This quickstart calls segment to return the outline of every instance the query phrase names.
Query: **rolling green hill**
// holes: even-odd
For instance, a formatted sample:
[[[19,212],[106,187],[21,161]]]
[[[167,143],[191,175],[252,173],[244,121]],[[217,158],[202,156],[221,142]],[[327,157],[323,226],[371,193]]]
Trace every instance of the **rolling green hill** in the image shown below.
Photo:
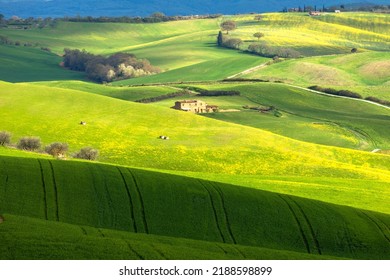
[[[251,73],[241,76],[245,78],[257,78],[271,80],[278,80],[303,86],[318,85],[339,89],[348,89],[359,93],[366,97],[369,96],[375,96],[385,99],[390,100],[389,82],[390,80],[390,56],[389,52],[366,52],[354,54],[312,57],[286,61],[268,66]]]
[[[388,99],[389,68],[390,16],[366,13],[327,14],[317,18],[298,13],[265,13],[260,21],[254,20],[254,15],[225,16],[217,19],[178,21],[152,24],[86,23],[59,22],[56,27],[23,29],[0,28],[0,35],[8,37],[12,42],[31,43],[34,47],[0,45],[0,80],[19,83],[0,82],[0,131],[12,132],[12,147],[0,147],[0,248],[0,259],[338,259],[390,259],[390,155],[390,109],[356,100],[325,96],[297,87],[315,85],[344,89]],[[138,58],[146,58],[164,71],[159,74],[101,85],[85,82],[83,73],[70,71],[60,67],[62,50],[66,47],[84,49],[92,53],[106,55],[122,51],[136,54]],[[22,136],[39,136],[44,146],[54,142],[66,142],[70,147],[67,160],[54,160],[46,154],[20,151],[13,148]],[[305,57],[267,64],[271,59],[249,54],[245,50],[248,44],[266,42],[274,47],[288,47],[299,51]],[[234,19],[239,27],[228,36],[243,39],[241,50],[231,50],[215,46],[219,25],[225,19]],[[220,107],[219,112],[201,115],[171,109],[177,99],[199,99]],[[100,163],[72,160],[70,155],[86,145],[98,149]],[[240,91],[240,96],[196,97],[198,89]],[[144,98],[158,97],[188,88],[187,95],[146,104],[132,102]],[[240,81],[220,82],[230,76],[278,81],[284,83]],[[266,35],[259,41],[252,36],[259,31]],[[160,135],[170,136],[168,141],[160,139]],[[358,48],[358,53],[350,54],[353,47]],[[51,48],[51,53],[40,48]]]
[[[53,160],[6,157],[1,158],[0,189],[0,213],[39,218],[35,220],[5,215],[0,226],[1,243],[8,246],[8,251],[2,253],[3,258],[21,258],[29,255],[34,247],[29,245],[46,234],[50,239],[38,242],[35,246],[48,242],[52,246],[40,251],[42,259],[49,254],[53,245],[62,246],[61,254],[51,254],[56,258],[67,257],[72,247],[68,244],[77,237],[82,247],[78,251],[79,257],[96,258],[104,253],[101,246],[107,248],[104,257],[112,255],[121,258],[161,258],[169,248],[174,257],[179,246],[198,247],[206,244],[182,241],[170,248],[162,246],[162,254],[158,255],[160,244],[167,240],[141,235],[138,240],[137,236],[107,230],[113,230],[239,245],[285,251],[286,256],[275,251],[276,258],[293,258],[302,256],[287,253],[292,252],[359,259],[385,259],[389,257],[389,215],[362,210],[295,197],[201,180],[117,166]],[[222,248],[215,244],[208,249],[211,258],[220,257]],[[96,255],[85,251],[94,246],[98,248]],[[262,254],[261,250],[249,249],[248,254]],[[17,242],[13,236],[7,245],[11,233],[21,237]],[[111,252],[126,243],[126,247],[116,253]],[[24,229],[32,228],[32,234],[23,234]],[[27,254],[20,248],[24,244],[28,245]],[[51,221],[77,225],[73,226],[45,221]],[[61,228],[61,235],[52,236]],[[187,256],[196,258],[196,252]],[[16,255],[11,254],[16,246]],[[268,251],[268,258],[274,254]],[[244,259],[247,251],[243,248]],[[228,246],[226,250],[234,249]]]
[[[258,129],[212,120],[199,116],[157,106],[133,103],[76,91],[28,85],[16,85],[1,83],[1,130],[7,130],[14,134],[15,141],[22,136],[40,136],[45,144],[57,141],[69,143],[72,152],[84,146],[92,146],[100,150],[102,161],[141,167],[175,170],[235,174],[256,174],[322,176],[360,178],[388,178],[389,157],[380,155],[350,150],[326,147],[292,140]],[[167,135],[171,137],[171,141],[161,141],[158,135]],[[87,121],[87,126],[79,126],[80,120]],[[173,156],[177,157],[175,161],[171,161]],[[259,164],[259,158],[263,159]]]
[[[236,90],[240,92],[241,96],[200,97],[209,104],[217,104],[221,110],[219,113],[203,115],[213,118],[267,130],[282,135],[299,140],[313,143],[372,151],[378,148],[385,150],[390,148],[387,126],[389,111],[360,101],[328,97],[278,84],[258,83],[205,84],[193,85],[178,84],[154,86],[140,86],[124,87],[102,86],[81,82],[66,82],[52,82],[38,83],[42,85],[70,89],[77,89],[92,93],[130,101],[135,101],[140,99],[160,96],[179,91],[184,88],[201,88],[213,90]],[[196,98],[196,91],[191,94],[172,98],[149,104],[170,108],[179,99],[191,99]],[[266,106],[274,106],[282,116],[277,117],[271,112],[261,114],[255,110],[243,109],[244,106],[268,108]],[[330,112],[329,107],[333,108]]]
[[[329,14],[316,18],[310,17],[303,13],[295,13],[283,14],[274,13],[263,15],[263,19],[259,21],[254,21],[254,15],[242,15],[226,17],[215,19],[179,21],[151,24],[84,23],[61,22],[54,28],[21,30],[1,29],[0,34],[8,37],[14,41],[35,43],[39,46],[48,47],[55,53],[62,54],[64,48],[80,48],[98,54],[110,54],[121,51],[131,52],[142,58],[146,58],[166,72],[159,75],[122,82],[121,84],[136,84],[173,81],[187,81],[221,79],[265,62],[264,58],[252,56],[235,51],[216,47],[216,37],[219,30],[219,25],[223,20],[230,19],[237,21],[239,27],[229,36],[241,38],[244,42],[242,49],[246,48],[250,43],[257,43],[252,34],[261,30],[265,35],[259,42],[266,42],[273,46],[293,48],[301,52],[304,56],[323,55],[349,53],[352,47],[365,50],[388,51],[390,36],[388,32],[389,16],[367,13],[348,13],[340,15]],[[14,81],[21,81],[42,80],[45,76],[32,76],[26,75],[17,77]],[[0,76],[2,80],[13,81],[5,76]],[[19,48],[20,57],[23,57],[23,48]],[[59,66],[51,65],[52,71]],[[47,81],[57,79],[48,77]],[[282,75],[278,77],[287,78]]]

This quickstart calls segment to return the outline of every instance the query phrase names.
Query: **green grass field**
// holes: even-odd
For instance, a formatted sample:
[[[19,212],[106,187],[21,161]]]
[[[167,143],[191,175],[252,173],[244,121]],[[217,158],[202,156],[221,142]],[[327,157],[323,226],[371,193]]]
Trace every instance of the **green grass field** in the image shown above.
[[[300,59],[289,60],[266,67],[252,73],[242,76],[244,78],[257,78],[269,80],[280,80],[286,83],[291,83],[303,86],[318,85],[339,89],[348,89],[359,93],[365,97],[370,96],[376,96],[380,98],[390,100],[390,92],[389,88],[390,74],[390,56],[389,52],[366,52],[354,54],[312,57]]]
[[[32,43],[35,47],[0,45],[0,131],[12,132],[12,147],[0,147],[0,248],[0,259],[348,259],[390,259],[390,155],[390,109],[360,101],[326,96],[295,87],[316,85],[356,91],[363,95],[389,99],[390,15],[368,13],[328,14],[313,18],[303,14],[264,14],[262,21],[254,21],[254,15],[224,16],[218,19],[179,21],[151,24],[80,23],[61,22],[54,28],[20,30],[1,28],[0,34],[16,41]],[[96,54],[107,55],[121,51],[134,53],[139,58],[146,58],[164,71],[160,74],[101,85],[88,82],[83,74],[59,67],[63,48],[80,48]],[[202,97],[198,99],[220,106],[220,112],[201,115],[170,109],[180,99],[197,99],[195,91],[200,88],[211,90],[238,90],[240,96]],[[278,47],[289,47],[301,52],[304,57],[267,65],[269,59],[244,53],[245,46],[258,41],[252,35],[259,30],[266,35],[259,41]],[[56,160],[46,154],[22,151],[12,148],[22,136],[39,136],[44,146],[54,142],[66,142],[70,147],[67,160]],[[220,24],[225,19],[237,20],[238,28],[229,34],[244,40],[241,50],[231,50],[215,46]],[[87,145],[99,150],[98,162],[75,161],[69,156]],[[133,101],[180,91],[186,87],[193,91],[188,95],[142,105]],[[220,82],[233,74],[241,78],[265,79],[272,82]],[[273,111],[261,113],[247,107],[274,107]],[[241,72],[263,64],[257,71]],[[42,51],[40,47],[49,47],[53,53]],[[169,136],[169,141],[160,140],[159,135]],[[351,55],[353,46],[360,51]]]
[[[14,143],[22,136],[40,136],[44,144],[58,141],[69,143],[72,152],[84,146],[91,146],[99,149],[102,161],[149,168],[235,174],[269,174],[280,175],[288,173],[292,175],[373,178],[388,177],[389,158],[383,155],[322,146],[296,141],[259,129],[217,121],[155,105],[133,103],[77,91],[29,85],[16,85],[1,83],[1,130],[7,130],[14,134]],[[171,141],[161,141],[158,135],[167,135],[171,137]],[[87,121],[86,127],[79,125],[80,120]],[[293,100],[284,106],[292,106]],[[176,161],[170,160],[174,154]],[[374,107],[374,110],[386,110]],[[259,165],[259,158],[264,158]]]
[[[389,215],[325,203],[301,198],[195,179],[117,166],[53,160],[3,157],[0,180],[1,202],[0,212],[15,215],[42,219],[41,221],[27,220],[27,224],[19,225],[25,219],[11,217],[10,229],[7,225],[8,215],[0,225],[0,232],[7,237],[0,242],[6,242],[10,232],[16,232],[23,238],[17,242],[11,242],[11,246],[21,246],[20,244],[33,242],[35,236],[42,236],[42,232],[27,235],[23,234],[23,228],[43,228],[50,239],[57,230],[52,228],[62,228],[60,236],[56,236],[54,243],[68,243],[77,236],[81,243],[80,256],[87,251],[89,246],[97,246],[104,241],[102,237],[111,239],[106,245],[110,253],[118,245],[126,243],[126,239],[132,240],[132,235],[111,232],[105,229],[239,245],[285,251],[288,256],[288,251],[309,254],[359,259],[385,259],[389,257],[388,228],[390,222]],[[132,249],[149,259],[158,257],[159,249],[147,244],[148,237],[141,235],[139,245]],[[121,258],[141,258],[130,254],[127,248],[115,254]],[[209,247],[210,259],[217,256],[213,250],[220,251],[217,244]],[[44,222],[45,220],[77,225],[69,226]],[[67,257],[69,245],[65,245],[62,256]],[[94,258],[103,252],[98,250],[96,255],[90,253],[86,258]],[[48,251],[40,250],[43,255],[50,254],[50,246]],[[5,259],[13,255],[9,250],[5,255]],[[100,237],[91,239],[89,232]],[[301,257],[292,253],[288,258]],[[191,248],[194,244],[182,242]],[[23,205],[17,202],[21,200],[25,201]],[[282,257],[276,251],[276,258]]]

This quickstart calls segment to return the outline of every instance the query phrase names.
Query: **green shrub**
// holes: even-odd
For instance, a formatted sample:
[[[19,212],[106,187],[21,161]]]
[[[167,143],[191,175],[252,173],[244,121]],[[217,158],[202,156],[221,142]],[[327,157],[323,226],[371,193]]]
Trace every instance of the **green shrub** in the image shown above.
[[[65,157],[65,155],[68,150],[68,145],[67,143],[63,143],[55,142],[45,147],[45,150],[46,152],[54,157]]]
[[[11,141],[11,133],[6,131],[1,131],[0,134],[0,145],[2,146],[9,145]]]
[[[80,150],[80,151],[73,155],[74,158],[76,158],[90,160],[96,160],[98,156],[99,153],[98,150],[95,149],[91,147],[85,147]]]
[[[17,145],[17,148],[23,150],[33,151],[38,150],[41,146],[41,141],[39,137],[24,137],[20,139]]]

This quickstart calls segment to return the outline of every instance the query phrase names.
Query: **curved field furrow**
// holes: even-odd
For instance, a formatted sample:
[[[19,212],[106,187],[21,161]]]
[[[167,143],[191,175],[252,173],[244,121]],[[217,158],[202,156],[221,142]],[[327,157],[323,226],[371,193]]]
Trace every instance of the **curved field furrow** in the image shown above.
[[[221,239],[223,243],[226,243],[226,240],[224,235],[222,232],[220,224],[221,223],[220,220],[219,216],[218,216],[215,204],[213,197],[210,191],[206,186],[204,181],[200,180],[197,181],[200,183],[207,193],[210,201],[211,207],[213,214],[214,219],[213,220],[215,224],[220,235]]]
[[[137,233],[138,232],[135,218],[134,209],[134,205],[130,193],[128,184],[120,167],[116,167],[119,172],[122,179],[123,183],[125,187],[126,192],[129,204],[130,212],[130,217],[132,225],[133,231]]]
[[[307,253],[311,254],[311,251],[308,240],[306,236],[299,218],[298,217],[291,205],[287,200],[287,198],[286,198],[281,195],[278,196],[286,203],[286,204],[292,215],[293,216],[300,233],[301,234],[302,240],[306,248],[307,252]]]
[[[285,195],[213,182],[137,169],[131,169],[109,165],[95,164],[83,162],[40,159],[41,166],[36,159],[4,157],[0,164],[6,164],[6,169],[1,168],[9,177],[8,191],[0,206],[0,213],[6,213],[34,217],[44,220],[45,216],[42,206],[42,178],[41,165],[45,177],[50,173],[50,181],[54,178],[58,190],[61,222],[78,225],[77,232],[84,235],[81,225],[90,237],[108,239],[112,242],[109,230],[119,230],[129,232],[144,231],[143,214],[150,235],[155,235],[212,242],[223,242],[227,245],[235,242],[239,245],[297,252],[358,259],[385,258],[389,257],[390,245],[384,234],[385,227],[356,212],[356,209],[297,197],[291,198]],[[163,258],[154,249],[143,247],[132,247],[140,256],[133,254],[135,258]],[[372,212],[369,217],[377,217],[387,223],[390,219],[389,215]],[[91,167],[100,171],[99,183],[91,179]],[[109,207],[107,188],[111,194],[112,206],[111,210],[98,211],[99,204],[103,209]],[[25,189],[25,176],[29,177],[28,196],[21,196]],[[108,217],[112,217],[110,211],[115,211],[118,221],[114,224]],[[242,258],[250,258],[244,251],[233,253]],[[134,215],[135,227],[129,226],[130,215]],[[0,182],[0,194],[6,186],[4,180]],[[140,200],[135,202],[134,212],[130,211],[132,200]],[[136,186],[142,196],[142,203],[137,195]],[[39,205],[39,210],[30,211]],[[146,255],[140,252],[147,250]],[[131,174],[135,176],[136,184]],[[128,192],[123,188],[127,186]]]
[[[301,207],[292,197],[288,196],[288,200],[289,198],[297,207],[301,213],[304,218],[305,221],[310,230],[311,236],[314,242],[316,250],[320,256],[322,254],[321,252],[320,245],[312,226],[307,216]]]
[[[133,197],[135,197],[135,206],[139,213],[135,216],[135,218],[139,217],[142,221],[137,223],[142,224],[142,231],[139,230],[138,232],[147,233],[149,233],[147,222],[145,214],[145,209],[143,200],[138,183],[136,178],[134,174],[130,169],[126,169],[132,179],[134,184],[131,185],[130,190],[133,190]],[[139,204],[137,208],[137,206],[138,202]]]
[[[229,220],[227,213],[227,211],[224,200],[223,193],[219,187],[210,182],[210,186],[215,189],[218,195],[219,199],[220,200],[222,209],[224,222],[226,225],[227,230],[229,235],[230,240],[235,244],[237,243],[232,232]]]
[[[44,211],[45,215],[44,213],[45,220],[48,220],[48,215],[47,198],[46,189],[44,175],[41,161],[38,158],[39,167],[40,165],[41,177],[42,183],[43,195]]]
[[[145,260],[145,256],[144,258],[142,255],[132,248],[131,244],[126,241],[123,242],[126,243],[127,246],[130,251],[138,257],[138,259],[143,260]]]
[[[49,163],[52,176],[54,190],[55,208],[55,217],[56,221],[58,221],[60,220],[59,213],[59,208],[58,193],[57,182],[55,176],[55,174],[53,166],[52,161],[48,161]]]
[[[88,234],[84,227],[80,226],[80,228],[82,232],[84,235],[88,235]]]
[[[385,239],[386,239],[389,244],[390,242],[390,233],[389,229],[386,225],[386,224],[381,221],[380,219],[372,217],[365,211],[361,210],[361,214],[362,213],[371,221],[375,224],[378,229],[382,234]]]
[[[101,176],[103,177],[102,179],[100,175],[96,177],[100,179],[104,182],[104,197],[106,198],[107,206],[109,212],[109,216],[111,221],[111,223],[115,228],[116,224],[116,216],[117,216],[114,209],[114,203],[109,190],[110,189],[108,185],[107,178],[106,176]],[[100,168],[102,167],[98,166],[98,171],[96,175],[95,176],[98,174],[101,175],[101,172],[105,172]]]

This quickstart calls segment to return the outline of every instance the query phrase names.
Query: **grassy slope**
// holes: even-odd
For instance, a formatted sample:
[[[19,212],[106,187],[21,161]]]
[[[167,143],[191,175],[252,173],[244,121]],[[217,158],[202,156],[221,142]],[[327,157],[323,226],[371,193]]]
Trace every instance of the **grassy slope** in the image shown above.
[[[115,238],[119,234],[90,229],[89,227],[101,228],[232,244],[339,257],[371,259],[387,259],[389,255],[389,215],[345,207],[301,198],[195,179],[115,166],[51,160],[8,157],[1,157],[0,191],[1,195],[0,212],[78,225],[80,227],[65,228],[62,234],[67,240],[75,234],[84,243],[82,232],[89,232]],[[140,247],[134,249],[148,255],[157,254],[147,246],[141,236]],[[49,223],[39,222],[44,229],[44,233],[50,235],[51,227]],[[20,228],[28,226],[17,225],[24,220],[10,225],[19,229],[18,234],[25,238]],[[108,252],[111,241],[115,245],[122,242],[110,239],[106,244]],[[35,232],[28,237],[32,239],[43,235]],[[1,240],[8,240],[9,234],[5,233],[7,238]],[[7,226],[5,221],[0,227]],[[86,242],[93,245],[94,241]],[[27,220],[29,226],[33,223]],[[55,227],[62,227],[58,223]]]
[[[30,30],[0,30],[0,34],[7,36],[14,40],[37,42],[39,45],[50,47],[54,53],[62,54],[64,47],[85,49],[94,53],[109,54],[121,51],[131,52],[142,58],[146,58],[165,71],[186,67],[183,78],[187,80],[200,79],[208,74],[213,74],[212,78],[222,79],[227,74],[234,74],[254,65],[262,63],[266,59],[259,57],[254,57],[225,49],[215,47],[216,37],[218,31],[219,20],[196,20],[186,21],[184,25],[182,21],[153,24],[98,24],[62,22],[55,29],[50,28],[41,30],[34,29]],[[217,66],[221,61],[229,65],[229,69],[219,72],[206,69]],[[177,72],[168,75],[168,78],[176,77]],[[7,76],[0,77],[0,79],[7,80]],[[167,80],[164,74],[161,79]],[[239,61],[242,57],[243,61]]]
[[[126,51],[134,53],[139,57],[148,58],[154,64],[160,66],[165,73],[151,77],[142,78],[120,83],[142,83],[190,80],[200,80],[221,79],[256,65],[263,63],[266,59],[251,56],[235,51],[215,47],[216,36],[219,29],[219,23],[227,17],[218,19],[182,21],[153,24],[123,24],[103,23],[99,24],[62,22],[55,28],[23,30],[0,30],[1,34],[22,42],[35,42],[42,46],[50,47],[54,52],[61,54],[64,47],[77,48],[82,48],[95,53],[108,54],[120,51]],[[245,41],[244,47],[254,42],[253,33],[260,31],[266,35],[262,40],[276,46],[294,48],[302,52],[305,56],[344,53],[348,53],[352,47],[356,47],[365,49],[387,51],[389,47],[388,15],[352,13],[345,15],[329,15],[319,18],[311,18],[304,14],[265,14],[263,20],[259,22],[253,20],[253,15],[231,17],[238,22],[238,29],[230,33],[232,37],[239,37]],[[27,76],[26,81],[33,79]],[[24,76],[18,76],[19,81]],[[6,75],[0,79],[7,79]],[[39,80],[43,78],[34,76]],[[375,25],[370,24],[375,21]]]
[[[36,48],[19,46],[20,47],[0,45],[0,78],[11,82],[32,81],[62,80],[77,79],[84,80],[84,75],[80,73],[63,69],[59,65],[61,58],[58,56],[41,50]]]
[[[353,100],[349,100],[324,96],[282,85],[265,83],[247,84],[226,84],[200,85],[200,87],[213,90],[236,90],[241,93],[241,97],[201,97],[207,104],[217,104],[223,109],[233,109],[240,110],[240,112],[221,112],[213,114],[207,114],[204,116],[259,128],[296,139],[315,143],[367,150],[372,150],[379,146],[387,150],[390,146],[388,136],[390,132],[388,126],[390,110],[384,108],[376,107],[366,103]],[[282,117],[275,117],[273,113],[260,113],[253,110],[243,109],[243,105],[256,106],[274,106],[282,113]],[[173,103],[173,99],[157,103],[167,107]]]
[[[101,153],[101,160],[135,166],[151,168],[234,174],[259,174],[321,176],[362,178],[388,178],[389,157],[343,149],[331,148],[295,141],[256,129],[207,119],[202,117],[152,105],[137,104],[76,91],[27,85],[16,85],[1,83],[1,130],[11,131],[14,135],[14,141],[22,136],[31,135],[40,136],[45,144],[56,141],[68,142],[72,150],[85,146],[97,147]],[[158,135],[167,135],[171,137],[171,141],[160,141]],[[79,126],[80,119],[88,122],[86,126]],[[173,163],[171,159],[174,154],[176,159]],[[264,159],[259,163],[258,158]]]
[[[230,112],[204,115],[213,118],[263,129],[295,139],[313,143],[343,147],[366,150],[370,151],[376,148],[386,149],[390,145],[388,141],[387,118],[388,112],[381,108],[372,109],[371,105],[354,101],[326,97],[302,91],[279,85],[256,84],[247,84],[243,83],[240,85],[236,84],[224,85],[201,85],[200,87],[215,89],[221,88],[226,89],[236,89],[241,92],[241,96],[227,97],[201,97],[209,104],[217,104],[222,110],[227,109],[241,110],[238,112]],[[186,85],[159,86],[144,86],[122,87],[102,86],[81,82],[47,82],[38,84],[54,87],[73,89],[78,89],[111,97],[132,101],[148,97],[153,97],[180,90],[178,86],[185,89]],[[244,105],[252,106],[267,105],[272,105],[279,109],[284,115],[280,118],[276,118],[273,113],[261,114],[255,111],[242,109]],[[168,108],[172,106],[176,100],[196,98],[192,95],[173,98],[151,104]],[[330,105],[337,114],[329,113]],[[291,100],[300,99],[300,102],[291,104]]]
[[[321,85],[327,87],[353,90],[365,96],[375,96],[385,99],[390,99],[389,80],[390,82],[390,54],[387,52],[365,52],[356,54],[340,55],[317,57],[289,60],[266,67],[249,74],[242,76],[246,78],[257,78],[273,80],[281,80],[285,82],[304,86],[315,85]]]
[[[255,247],[217,243],[186,239],[142,234],[85,226],[81,226],[26,217],[7,214],[3,216],[5,221],[0,226],[0,233],[1,239],[0,243],[8,249],[0,251],[0,259],[13,260],[27,259],[39,260],[56,259],[60,260],[101,259],[111,260],[116,259],[137,259],[141,260],[162,259],[177,259],[181,260],[190,259],[297,259],[333,259],[337,257],[319,256],[309,254]]]
[[[263,19],[259,22],[254,20],[252,15],[246,15],[237,17],[233,17],[239,24],[237,29],[232,33],[231,37],[238,37],[250,43],[258,41],[253,36],[254,32],[262,31],[265,35],[259,42],[267,42],[272,45],[277,46],[293,48],[301,52],[304,56],[336,54],[339,53],[348,53],[352,47],[363,48],[365,49],[387,51],[389,47],[390,31],[390,16],[370,13],[346,13],[341,15],[331,14],[319,17],[311,17],[304,13],[272,13],[263,15]]]

